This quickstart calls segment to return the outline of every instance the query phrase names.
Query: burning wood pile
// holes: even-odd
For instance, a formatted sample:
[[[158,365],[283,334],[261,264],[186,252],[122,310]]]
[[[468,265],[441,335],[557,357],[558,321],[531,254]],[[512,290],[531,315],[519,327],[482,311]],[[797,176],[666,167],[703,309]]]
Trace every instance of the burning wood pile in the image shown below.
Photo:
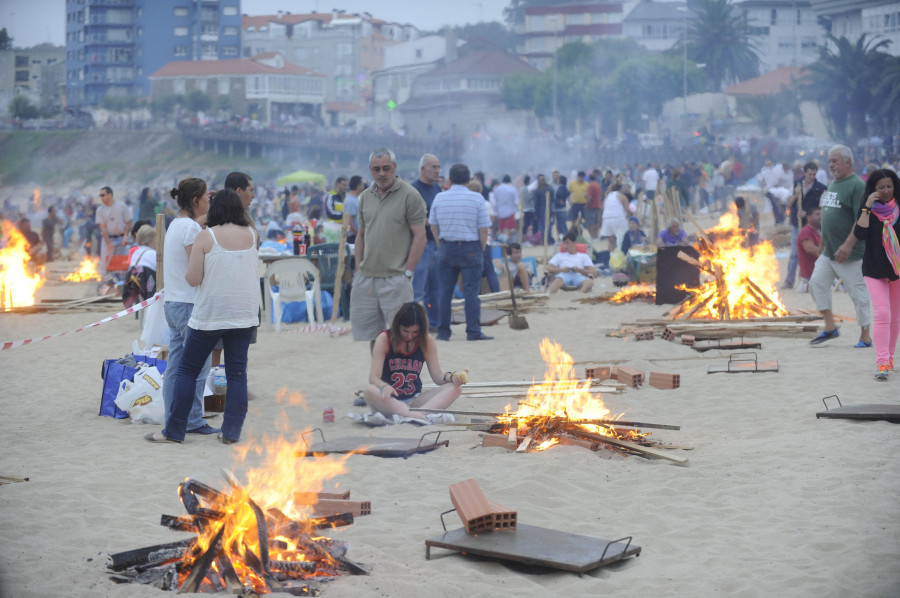
[[[534,385],[514,413],[509,411],[495,416],[499,423],[490,427],[484,438],[484,445],[515,447],[516,452],[539,452],[557,444],[576,444],[597,450],[598,446],[612,447],[618,451],[665,458],[680,463],[687,463],[686,459],[672,457],[655,448],[663,445],[649,441],[649,432],[642,432],[638,427],[677,430],[678,426],[621,420],[623,414],[615,415],[606,407],[600,394],[591,392],[592,380],[581,381],[576,379],[573,359],[557,344],[545,338],[540,345],[541,354],[549,366],[543,383]]]
[[[640,283],[632,283],[625,286],[617,292],[611,292],[604,294],[580,299],[579,303],[601,303],[605,302],[616,303],[627,303],[636,302],[655,303],[656,297],[656,286],[652,284]]]
[[[5,311],[18,307],[30,306],[35,303],[35,293],[44,283],[44,266],[35,267],[28,252],[28,242],[12,223],[6,220],[1,220],[0,227],[2,234],[0,241],[0,310]]]
[[[89,281],[101,281],[102,279],[98,269],[99,262],[99,258],[91,258],[91,256],[85,256],[75,272],[69,273],[61,278],[62,281],[78,282]]]
[[[229,494],[189,478],[179,486],[179,494],[189,517],[162,515],[161,524],[175,530],[196,532],[197,536],[190,539],[110,555],[109,568],[114,572],[113,581],[151,584],[161,589],[188,592],[264,593],[285,592],[294,595],[316,595],[318,587],[312,580],[326,580],[343,574],[368,574],[365,570],[345,557],[347,547],[345,543],[317,535],[315,530],[352,524],[354,518],[351,512],[323,516],[313,515],[303,519],[292,519],[276,506],[263,510],[246,489],[233,482]],[[309,501],[309,493],[299,493]],[[299,496],[297,502],[306,502]]]
[[[728,213],[722,216],[717,226],[701,234],[698,246],[701,258],[697,259],[680,252],[678,257],[697,266],[706,279],[698,288],[679,287],[688,292],[688,297],[668,313],[672,319],[713,319],[724,320],[787,316],[789,312],[780,301],[776,288],[779,277],[777,262],[772,245],[766,241],[748,246],[736,215]]]
[[[222,591],[235,594],[285,592],[294,595],[317,595],[320,589],[318,584],[344,574],[367,574],[365,570],[345,557],[347,544],[319,535],[317,530],[353,524],[354,514],[363,515],[371,512],[371,503],[349,501],[349,492],[323,492],[326,481],[345,471],[344,465],[348,457],[297,460],[294,455],[303,442],[301,433],[292,441],[281,436],[245,443],[235,454],[243,460],[250,454],[263,456],[262,466],[248,470],[246,484],[242,485],[229,473],[224,473],[229,488],[223,492],[190,478],[179,485],[178,494],[188,516],[162,515],[161,524],[173,530],[195,532],[195,536],[180,541],[109,555],[113,581],[151,584],[161,589],[210,593]]]

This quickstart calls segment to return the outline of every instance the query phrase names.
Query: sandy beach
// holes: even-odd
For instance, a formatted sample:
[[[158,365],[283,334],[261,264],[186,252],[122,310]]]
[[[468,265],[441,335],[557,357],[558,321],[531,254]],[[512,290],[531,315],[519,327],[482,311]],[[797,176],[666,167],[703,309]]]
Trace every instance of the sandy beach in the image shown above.
[[[354,455],[331,484],[352,491],[352,499],[372,501],[372,514],[329,534],[350,544],[348,557],[370,569],[371,576],[345,576],[323,585],[325,597],[463,597],[565,595],[570,596],[890,597],[900,595],[900,461],[900,427],[889,423],[815,419],[823,396],[837,394],[844,404],[898,403],[900,372],[887,383],[874,382],[874,350],[853,348],[859,329],[844,321],[840,339],[812,348],[807,337],[761,337],[760,360],[778,360],[779,373],[707,374],[709,365],[727,363],[727,351],[698,352],[675,343],[606,336],[626,323],[661,316],[667,308],[641,303],[583,305],[577,293],[563,292],[551,297],[547,307],[526,313],[528,330],[511,330],[506,319],[484,331],[496,340],[469,344],[458,325],[450,342],[439,344],[442,369],[467,369],[472,382],[541,379],[546,367],[538,351],[541,338],[550,337],[574,358],[579,376],[586,366],[616,361],[633,368],[681,374],[681,388],[665,391],[646,386],[603,398],[609,409],[630,419],[679,425],[680,431],[654,430],[657,440],[695,447],[674,452],[689,459],[687,466],[565,445],[529,455],[481,446],[478,431],[448,431],[449,447],[403,460]],[[141,436],[159,428],[98,416],[102,360],[124,356],[140,334],[139,321],[130,316],[86,331],[0,352],[0,475],[30,479],[0,487],[0,597],[151,597],[165,595],[150,586],[112,584],[107,567],[108,554],[186,537],[159,525],[160,514],[185,514],[176,489],[187,476],[223,488],[222,467],[232,470],[241,481],[266,458],[251,451],[264,435],[294,437],[308,427],[322,427],[328,439],[349,436],[419,437],[424,429],[408,424],[371,429],[346,417],[355,392],[363,388],[369,363],[367,345],[342,336],[296,334],[294,324],[277,333],[265,325],[250,352],[249,387],[254,395],[240,445],[224,446],[211,437],[190,436],[183,445],[150,445]],[[584,575],[524,567],[435,549],[426,561],[424,540],[441,532],[440,513],[452,508],[447,486],[474,477],[489,498],[518,511],[520,523],[609,539],[632,536],[642,554]],[[75,329],[114,313],[102,311],[23,315],[0,314],[0,341],[21,340]],[[40,296],[77,298],[92,293],[97,283],[47,283]],[[462,397],[454,409],[501,412],[509,399]],[[790,309],[814,309],[811,297],[787,290],[783,299]],[[835,294],[835,313],[854,314],[847,294]],[[322,424],[323,407],[334,406],[336,422]],[[306,406],[275,397],[300,392]],[[603,278],[594,293],[612,289],[610,278]],[[458,528],[460,520],[451,513],[448,526]]]

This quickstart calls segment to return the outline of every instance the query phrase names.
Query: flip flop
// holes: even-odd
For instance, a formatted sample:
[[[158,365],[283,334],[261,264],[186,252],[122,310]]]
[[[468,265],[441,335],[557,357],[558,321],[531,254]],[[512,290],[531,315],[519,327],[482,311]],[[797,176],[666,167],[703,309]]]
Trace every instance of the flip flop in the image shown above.
[[[172,439],[166,436],[160,431],[154,433],[148,434],[144,436],[145,440],[152,443],[174,443],[179,444],[183,441]]]
[[[825,331],[821,332],[818,336],[808,342],[812,345],[816,345],[835,338],[839,337],[839,329],[836,329],[832,331]]]

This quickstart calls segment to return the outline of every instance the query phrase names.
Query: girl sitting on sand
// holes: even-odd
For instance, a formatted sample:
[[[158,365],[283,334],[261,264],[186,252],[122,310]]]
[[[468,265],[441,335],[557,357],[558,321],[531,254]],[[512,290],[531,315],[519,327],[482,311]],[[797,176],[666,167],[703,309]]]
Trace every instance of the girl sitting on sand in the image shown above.
[[[427,414],[410,410],[411,407],[431,409],[445,409],[462,394],[460,386],[468,380],[464,372],[442,372],[439,364],[435,339],[428,333],[428,322],[425,308],[417,302],[408,302],[401,306],[392,321],[390,329],[379,333],[374,342],[368,387],[364,390],[364,397],[372,413],[365,418],[368,423],[379,422],[390,423],[394,415],[422,424],[433,423],[449,423],[453,421],[452,415],[439,413]],[[421,372],[425,365],[437,388],[422,391]]]

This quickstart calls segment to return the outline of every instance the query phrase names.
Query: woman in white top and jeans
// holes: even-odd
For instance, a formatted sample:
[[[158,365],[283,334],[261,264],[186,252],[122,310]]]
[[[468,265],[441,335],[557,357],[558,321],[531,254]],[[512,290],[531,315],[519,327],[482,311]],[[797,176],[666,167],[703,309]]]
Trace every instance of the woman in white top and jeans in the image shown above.
[[[228,394],[220,438],[227,445],[238,441],[247,410],[247,355],[252,332],[259,323],[259,305],[258,258],[256,232],[247,225],[243,204],[235,191],[226,189],[216,193],[211,201],[207,224],[209,228],[197,235],[186,276],[187,283],[199,287],[189,325],[187,339],[176,379],[175,398],[172,412],[163,431],[145,437],[152,442],[183,442],[194,392],[192,382],[199,373],[219,338],[223,340]]]
[[[622,232],[627,229],[628,223],[627,219],[630,214],[630,210],[627,198],[621,191],[622,186],[618,182],[613,184],[603,203],[602,225],[600,234],[601,238],[605,237],[608,241],[608,247],[610,253],[614,252],[617,246],[618,235]]]
[[[169,350],[166,375],[163,384],[163,391],[166,419],[170,417],[174,400],[176,378],[183,355],[188,331],[188,324],[194,305],[196,289],[184,280],[195,239],[202,229],[209,207],[209,192],[205,182],[198,178],[187,178],[180,181],[177,187],[170,191],[170,196],[177,201],[179,208],[178,216],[169,226],[166,233],[164,247],[164,272],[165,280],[164,309],[169,331]],[[188,419],[188,432],[200,434],[213,434],[220,431],[208,425],[203,418],[203,404],[205,383],[209,369],[208,360],[193,381],[194,399]]]

